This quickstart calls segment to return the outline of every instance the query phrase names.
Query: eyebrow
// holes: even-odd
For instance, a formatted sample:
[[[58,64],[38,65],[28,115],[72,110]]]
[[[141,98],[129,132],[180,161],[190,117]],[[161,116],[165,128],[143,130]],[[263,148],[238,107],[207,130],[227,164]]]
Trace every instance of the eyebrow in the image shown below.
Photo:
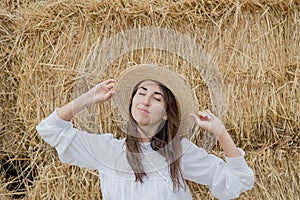
[[[142,86],[137,89],[142,89],[146,91],[149,90],[145,87]],[[160,92],[154,92],[154,94],[161,95],[163,98],[163,94]]]

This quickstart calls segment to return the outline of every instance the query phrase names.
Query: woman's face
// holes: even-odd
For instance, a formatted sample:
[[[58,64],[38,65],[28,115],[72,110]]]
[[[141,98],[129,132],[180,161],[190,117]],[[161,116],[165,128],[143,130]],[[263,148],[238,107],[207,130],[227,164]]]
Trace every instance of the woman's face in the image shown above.
[[[131,112],[134,119],[141,128],[146,128],[146,130],[156,130],[163,119],[165,120],[167,119],[166,108],[166,103],[161,90],[158,84],[150,80],[146,80],[140,84],[135,95],[132,100]]]

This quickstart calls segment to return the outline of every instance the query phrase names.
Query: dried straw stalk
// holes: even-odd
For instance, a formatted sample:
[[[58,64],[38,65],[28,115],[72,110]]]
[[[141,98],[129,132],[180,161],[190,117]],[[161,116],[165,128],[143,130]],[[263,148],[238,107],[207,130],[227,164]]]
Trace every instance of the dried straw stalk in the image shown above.
[[[146,26],[169,28],[194,37],[212,58],[227,92],[228,111],[223,118],[229,131],[239,146],[245,149],[247,153],[246,158],[250,166],[255,170],[256,178],[255,188],[241,195],[240,199],[298,199],[300,195],[300,159],[299,155],[300,117],[300,69],[299,44],[300,15],[298,1],[202,1],[173,2],[169,1],[116,1],[112,2],[91,0],[85,1],[2,1],[0,5],[1,11],[0,38],[0,100],[1,104],[0,127],[0,199],[20,198],[25,199],[102,199],[97,172],[61,164],[58,159],[54,150],[42,141],[35,131],[36,124],[56,108],[70,101],[80,68],[98,40],[102,42],[118,32]],[[118,76],[121,69],[140,63],[154,62],[169,66],[177,66],[176,70],[188,78],[201,103],[201,108],[212,108],[207,86],[195,66],[178,56],[166,51],[151,49],[128,52],[113,62],[110,68],[103,73],[103,78]],[[118,137],[122,136],[110,103],[91,108],[97,114],[86,118],[90,123],[84,128],[101,132],[112,132]],[[194,199],[212,199],[207,188],[193,183],[189,183]],[[200,132],[194,140],[200,146],[203,141],[204,133]],[[91,75],[90,84],[98,83],[97,76]],[[213,152],[221,155],[218,146]],[[82,124],[79,117],[75,124]]]

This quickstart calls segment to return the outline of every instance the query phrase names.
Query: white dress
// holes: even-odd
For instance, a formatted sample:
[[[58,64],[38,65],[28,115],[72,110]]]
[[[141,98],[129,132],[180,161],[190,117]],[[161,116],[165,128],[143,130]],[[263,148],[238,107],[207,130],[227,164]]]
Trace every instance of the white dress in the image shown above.
[[[45,119],[37,126],[37,130],[44,140],[57,150],[60,160],[65,163],[99,171],[100,177],[102,195],[104,200],[162,200],[188,200],[193,199],[188,188],[185,190],[181,188],[179,191],[174,192],[173,188],[173,184],[168,171],[168,165],[160,154],[152,149],[149,143],[143,143],[142,147],[143,155],[143,161],[147,175],[148,176],[143,178],[144,183],[136,182],[134,174],[126,159],[125,143],[125,139],[119,140],[114,138],[112,134],[92,134],[73,128],[72,123],[62,120],[55,111]],[[238,197],[242,192],[252,188],[254,183],[254,175],[252,170],[248,166],[244,158],[244,151],[239,149],[241,156],[237,158],[231,158],[225,157],[226,162],[216,156],[209,154],[203,149],[198,147],[193,143],[186,139],[182,139],[183,155],[181,161],[181,165],[183,173],[185,179],[193,181],[197,183],[207,185],[210,189],[212,195],[219,199],[229,199]]]

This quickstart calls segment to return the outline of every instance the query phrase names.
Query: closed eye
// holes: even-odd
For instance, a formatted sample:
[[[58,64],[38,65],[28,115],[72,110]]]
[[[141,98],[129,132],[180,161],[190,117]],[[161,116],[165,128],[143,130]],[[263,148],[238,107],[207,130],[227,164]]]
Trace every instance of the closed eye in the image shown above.
[[[154,99],[160,102],[162,100],[159,98],[154,97]]]

